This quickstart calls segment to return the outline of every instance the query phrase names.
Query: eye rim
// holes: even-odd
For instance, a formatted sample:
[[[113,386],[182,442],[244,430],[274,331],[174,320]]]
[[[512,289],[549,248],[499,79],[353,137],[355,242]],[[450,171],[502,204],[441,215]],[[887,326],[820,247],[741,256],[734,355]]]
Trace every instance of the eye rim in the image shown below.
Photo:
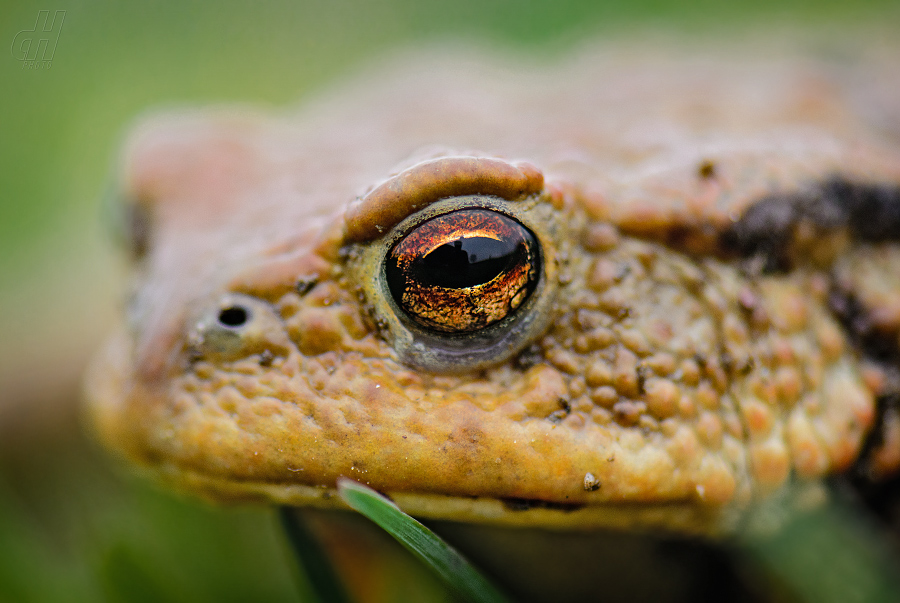
[[[398,356],[399,361],[411,367],[439,374],[452,374],[484,369],[500,364],[518,353],[542,334],[553,320],[553,307],[559,286],[558,277],[560,258],[566,255],[561,250],[563,224],[553,207],[542,195],[512,202],[495,196],[476,194],[452,197],[435,202],[406,218],[377,240],[353,246],[353,259],[348,267],[354,280],[360,284],[360,291],[369,312],[379,331]],[[384,260],[397,241],[426,220],[462,209],[487,209],[510,217],[530,231],[537,240],[541,261],[538,282],[531,294],[514,312],[497,322],[478,331],[464,333],[441,333],[429,331],[414,322],[396,303],[388,288]]]

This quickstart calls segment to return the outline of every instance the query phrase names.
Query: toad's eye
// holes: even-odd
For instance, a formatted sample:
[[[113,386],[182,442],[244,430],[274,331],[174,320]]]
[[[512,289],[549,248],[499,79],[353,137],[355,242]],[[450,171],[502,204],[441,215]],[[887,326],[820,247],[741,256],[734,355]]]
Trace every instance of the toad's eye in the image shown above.
[[[435,217],[420,224],[397,242],[386,256],[385,274],[388,287],[395,302],[416,323],[431,330],[449,333],[463,333],[477,331],[500,321],[516,311],[535,289],[540,277],[540,255],[538,243],[533,233],[514,219],[495,211],[484,209],[463,209]]]

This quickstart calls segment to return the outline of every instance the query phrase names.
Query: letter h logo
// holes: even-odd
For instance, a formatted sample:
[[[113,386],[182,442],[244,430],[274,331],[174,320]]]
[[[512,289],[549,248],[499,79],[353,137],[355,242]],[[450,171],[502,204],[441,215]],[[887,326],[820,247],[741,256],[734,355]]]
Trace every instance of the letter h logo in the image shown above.
[[[14,38],[11,49],[13,57],[20,61],[52,61],[66,14],[67,10],[56,10],[52,21],[49,20],[49,10],[39,10],[35,25],[32,29],[19,31]],[[36,37],[38,43],[34,43]]]

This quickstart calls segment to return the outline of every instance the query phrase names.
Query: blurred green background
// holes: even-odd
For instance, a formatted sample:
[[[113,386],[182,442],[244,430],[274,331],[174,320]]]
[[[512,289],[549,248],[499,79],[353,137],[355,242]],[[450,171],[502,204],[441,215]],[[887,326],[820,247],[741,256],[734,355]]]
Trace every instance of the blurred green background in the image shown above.
[[[298,601],[303,595],[295,586],[281,536],[269,512],[261,509],[217,509],[159,492],[117,468],[83,434],[78,408],[80,374],[119,306],[125,268],[115,254],[101,206],[122,134],[135,116],[159,106],[235,102],[277,106],[294,103],[389,48],[436,39],[462,37],[531,53],[559,53],[587,38],[633,38],[652,32],[681,37],[723,39],[735,32],[793,29],[843,32],[875,26],[900,31],[900,2],[859,2],[758,0],[751,3],[664,0],[558,1],[460,0],[450,3],[397,0],[381,3],[352,0],[281,2],[156,2],[143,4],[85,0],[81,2],[7,2],[0,6],[0,40],[7,50],[0,60],[0,523],[0,601]],[[33,28],[39,10],[67,11],[50,69],[28,70],[10,52],[17,32]]]

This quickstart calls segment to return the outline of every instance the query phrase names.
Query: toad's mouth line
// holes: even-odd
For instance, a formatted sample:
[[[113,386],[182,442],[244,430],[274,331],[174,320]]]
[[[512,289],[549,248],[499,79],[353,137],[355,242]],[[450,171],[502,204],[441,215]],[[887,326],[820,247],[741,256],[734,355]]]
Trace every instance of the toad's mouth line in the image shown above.
[[[603,502],[594,504],[575,504],[555,503],[551,501],[462,496],[394,491],[381,492],[408,514],[421,519],[435,519],[511,527],[538,527],[552,529],[581,531],[595,529],[675,532],[700,536],[712,536],[734,532],[744,521],[743,505],[698,505],[695,500],[686,499],[654,502],[638,501]],[[261,503],[328,509],[349,510],[334,487],[283,484],[261,481],[225,479],[208,474],[167,464],[163,466],[143,467],[146,474],[156,480],[215,502],[230,504]]]

